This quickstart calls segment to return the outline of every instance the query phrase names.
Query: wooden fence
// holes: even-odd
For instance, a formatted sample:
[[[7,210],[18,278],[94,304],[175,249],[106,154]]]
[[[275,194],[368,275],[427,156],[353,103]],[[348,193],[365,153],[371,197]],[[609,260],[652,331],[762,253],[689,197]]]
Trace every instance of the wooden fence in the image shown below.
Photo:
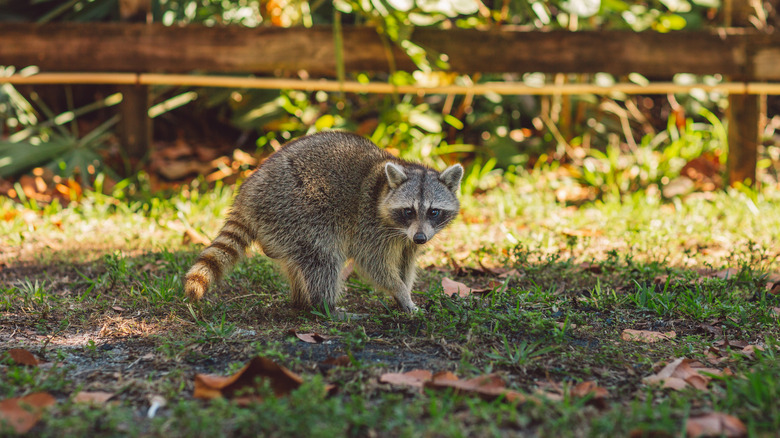
[[[417,28],[411,39],[432,53],[444,53],[453,73],[585,73],[604,72],[619,76],[637,72],[653,80],[667,80],[677,73],[720,74],[737,84],[730,88],[729,139],[730,148],[729,176],[731,181],[754,180],[758,139],[759,100],[755,93],[765,82],[780,81],[780,35],[735,28],[707,31],[666,33],[617,31],[551,32],[528,32],[505,29],[485,31],[474,30]],[[43,72],[136,72],[135,79],[152,75],[198,72],[267,75],[294,75],[303,69],[313,78],[335,76],[337,68],[333,29],[327,25],[305,28],[260,28],[187,26],[168,27],[157,24],[120,23],[54,23],[42,25],[23,23],[3,23],[0,27],[0,65],[38,65]],[[347,72],[388,71],[392,62],[396,69],[412,71],[415,66],[401,50],[385,45],[374,29],[365,27],[343,27],[343,65]],[[147,85],[138,80],[132,83],[107,80],[120,86],[124,93],[122,139],[131,152],[143,153],[150,138]],[[0,78],[0,82],[25,81],[21,78]],[[769,83],[762,89],[777,90],[777,85]]]

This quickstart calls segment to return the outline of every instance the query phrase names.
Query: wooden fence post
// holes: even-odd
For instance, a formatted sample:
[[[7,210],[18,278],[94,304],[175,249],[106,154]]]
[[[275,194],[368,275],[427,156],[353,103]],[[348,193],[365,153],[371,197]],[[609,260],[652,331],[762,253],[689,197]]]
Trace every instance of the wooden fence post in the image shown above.
[[[728,141],[729,145],[728,160],[728,176],[729,182],[732,186],[737,183],[744,183],[751,185],[755,183],[759,136],[759,97],[755,95],[740,94],[730,94],[729,99],[729,106],[727,114],[728,122]]]
[[[747,94],[732,94],[728,96],[729,105],[727,113],[728,125],[728,143],[729,147],[727,169],[729,182],[732,186],[737,183],[755,184],[759,137],[759,96]],[[724,5],[726,25],[744,27],[750,26],[749,19],[751,12],[751,2],[740,0],[725,0]],[[741,75],[732,77],[732,81],[750,81],[752,77],[752,62],[748,61],[746,65],[748,70]],[[752,53],[746,53],[746,56],[751,57]]]
[[[148,116],[148,111],[150,104],[149,86],[138,84],[134,85],[118,85],[118,91],[122,93],[123,99],[119,106],[121,120],[117,131],[121,145],[134,165],[149,152],[152,139],[152,125],[151,120]],[[119,2],[121,21],[146,21],[151,11],[151,0],[123,0]]]
[[[151,120],[148,116],[149,101],[149,85],[118,85],[118,91],[122,93],[123,99],[119,106],[121,118],[117,131],[121,145],[134,164],[146,155],[150,148],[152,136],[152,129]]]

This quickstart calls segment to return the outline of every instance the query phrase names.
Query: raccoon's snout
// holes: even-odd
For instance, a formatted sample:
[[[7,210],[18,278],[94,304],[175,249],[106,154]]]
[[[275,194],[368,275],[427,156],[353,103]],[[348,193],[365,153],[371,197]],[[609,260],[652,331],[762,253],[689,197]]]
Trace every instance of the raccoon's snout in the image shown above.
[[[419,244],[424,244],[428,240],[425,234],[421,232],[416,232],[418,233],[414,234],[413,239],[414,243]]]

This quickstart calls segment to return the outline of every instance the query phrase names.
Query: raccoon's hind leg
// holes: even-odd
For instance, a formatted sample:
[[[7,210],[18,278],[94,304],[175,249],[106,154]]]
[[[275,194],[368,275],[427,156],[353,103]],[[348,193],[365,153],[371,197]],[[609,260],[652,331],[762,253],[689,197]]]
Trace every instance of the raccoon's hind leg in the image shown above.
[[[329,312],[335,311],[336,305],[343,289],[341,273],[345,260],[335,254],[324,251],[305,251],[298,257],[287,259],[282,262],[284,270],[290,282],[292,303],[297,307],[304,307],[308,305],[318,310],[323,311],[327,308]]]
[[[310,302],[305,282],[300,268],[294,263],[288,260],[284,260],[281,262],[283,272],[288,279],[290,290],[290,299],[293,306],[299,308],[305,308],[311,305]]]

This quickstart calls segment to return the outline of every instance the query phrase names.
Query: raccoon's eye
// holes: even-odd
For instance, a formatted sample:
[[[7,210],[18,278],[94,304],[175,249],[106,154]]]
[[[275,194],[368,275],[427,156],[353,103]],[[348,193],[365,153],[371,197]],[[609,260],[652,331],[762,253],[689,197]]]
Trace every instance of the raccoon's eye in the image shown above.
[[[408,218],[412,218],[414,215],[414,209],[410,208],[405,208],[404,207],[403,212],[404,217]]]
[[[441,213],[441,210],[439,209],[430,209],[428,213],[429,217],[434,218],[438,217]]]

